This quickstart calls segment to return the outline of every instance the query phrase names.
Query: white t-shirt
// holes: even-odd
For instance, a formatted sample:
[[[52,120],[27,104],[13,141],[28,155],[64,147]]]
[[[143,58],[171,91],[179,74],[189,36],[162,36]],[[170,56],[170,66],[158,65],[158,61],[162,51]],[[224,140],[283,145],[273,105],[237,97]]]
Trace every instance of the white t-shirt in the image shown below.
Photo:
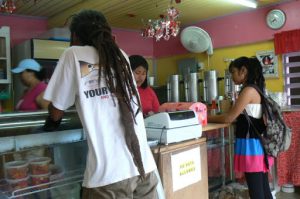
[[[56,109],[65,110],[75,103],[84,130],[87,134],[88,150],[87,162],[84,177],[83,186],[90,188],[102,186],[106,185],[139,175],[138,171],[134,163],[125,141],[123,128],[119,112],[119,106],[116,98],[113,102],[114,95],[110,93],[103,78],[101,78],[100,87],[98,84],[98,76],[99,68],[97,64],[99,59],[96,49],[90,46],[74,46],[65,50],[58,63],[45,92],[44,98],[52,102]],[[139,140],[141,154],[144,167],[146,173],[150,172],[156,169],[156,165],[147,142],[146,134],[142,112],[140,111],[136,117],[135,131]],[[135,103],[132,103],[133,109],[137,110]],[[127,60],[128,60],[127,54],[123,53]]]

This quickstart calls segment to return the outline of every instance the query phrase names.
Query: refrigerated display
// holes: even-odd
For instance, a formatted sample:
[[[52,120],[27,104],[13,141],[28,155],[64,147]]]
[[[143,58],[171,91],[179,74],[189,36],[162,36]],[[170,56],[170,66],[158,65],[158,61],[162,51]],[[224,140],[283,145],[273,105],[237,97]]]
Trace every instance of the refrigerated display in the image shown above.
[[[24,41],[20,44],[16,45],[12,48],[12,68],[16,67],[21,60],[26,59],[34,59],[45,69],[46,77],[45,82],[47,83],[52,75],[57,64],[58,60],[66,48],[70,47],[70,43],[67,41],[60,41],[44,39],[32,39]],[[20,74],[13,74],[12,79],[13,86],[12,88],[13,92],[13,96],[14,106],[16,106],[19,100],[24,93],[24,91],[26,88],[21,81]]]
[[[43,125],[48,113],[44,111],[27,113],[20,112],[0,114],[0,153],[1,159],[0,168],[0,198],[7,199],[19,198],[20,199],[29,199],[33,198],[46,199],[79,199],[85,164],[85,160],[87,149],[86,138],[76,111],[74,110],[66,110],[61,126],[56,131],[50,132],[43,131]]]

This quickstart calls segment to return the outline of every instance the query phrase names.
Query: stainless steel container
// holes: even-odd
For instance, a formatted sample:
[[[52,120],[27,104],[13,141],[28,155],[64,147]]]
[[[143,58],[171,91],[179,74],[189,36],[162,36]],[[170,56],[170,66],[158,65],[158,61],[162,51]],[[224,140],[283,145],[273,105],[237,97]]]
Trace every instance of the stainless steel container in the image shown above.
[[[185,100],[188,102],[196,102],[200,101],[200,97],[199,86],[198,79],[199,81],[198,73],[190,73],[187,77],[185,81]]]
[[[179,102],[180,100],[180,86],[179,88],[180,81],[179,83],[180,79],[180,76],[178,75],[171,75],[169,78],[168,85],[167,83],[168,87],[167,85],[168,91],[168,101],[173,102]]]
[[[232,80],[231,75],[228,69],[225,70],[224,83],[224,88],[225,86],[224,91],[225,97],[228,99],[232,99],[235,88],[235,85],[233,81]]]
[[[148,79],[148,85],[152,87],[154,86],[155,82],[155,77],[153,76],[149,76]]]
[[[204,87],[204,101],[209,104],[211,104],[212,100],[217,98],[219,92],[218,91],[218,72],[215,70],[208,70],[210,71],[205,71],[204,74],[203,89]]]
[[[225,91],[224,93],[226,98],[232,100],[230,101],[235,101],[239,92],[240,92],[242,85],[236,85],[233,81],[230,73],[228,69],[225,70],[224,83],[225,88],[224,92]]]
[[[170,83],[168,80],[167,85],[167,102],[171,102],[171,92]]]

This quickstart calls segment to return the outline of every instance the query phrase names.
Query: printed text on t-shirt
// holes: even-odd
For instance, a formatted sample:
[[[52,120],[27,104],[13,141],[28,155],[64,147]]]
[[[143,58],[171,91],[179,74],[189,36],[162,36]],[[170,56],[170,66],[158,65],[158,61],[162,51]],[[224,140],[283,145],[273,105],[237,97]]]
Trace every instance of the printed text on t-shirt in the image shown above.
[[[90,90],[84,91],[84,93],[87,99],[88,98],[94,97],[98,96],[101,96],[101,98],[108,98],[108,88],[106,87],[103,87],[99,88]]]

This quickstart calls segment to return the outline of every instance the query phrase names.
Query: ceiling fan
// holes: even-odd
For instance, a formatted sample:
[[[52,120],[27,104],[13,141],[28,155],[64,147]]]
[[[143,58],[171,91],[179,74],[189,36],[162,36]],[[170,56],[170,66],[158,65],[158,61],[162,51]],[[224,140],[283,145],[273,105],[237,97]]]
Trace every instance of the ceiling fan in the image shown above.
[[[204,30],[199,27],[195,26],[189,26],[182,30],[180,37],[181,42],[184,47],[189,51],[195,53],[200,53],[206,51],[208,55],[212,55],[213,53],[213,48],[212,41],[208,33]]]

